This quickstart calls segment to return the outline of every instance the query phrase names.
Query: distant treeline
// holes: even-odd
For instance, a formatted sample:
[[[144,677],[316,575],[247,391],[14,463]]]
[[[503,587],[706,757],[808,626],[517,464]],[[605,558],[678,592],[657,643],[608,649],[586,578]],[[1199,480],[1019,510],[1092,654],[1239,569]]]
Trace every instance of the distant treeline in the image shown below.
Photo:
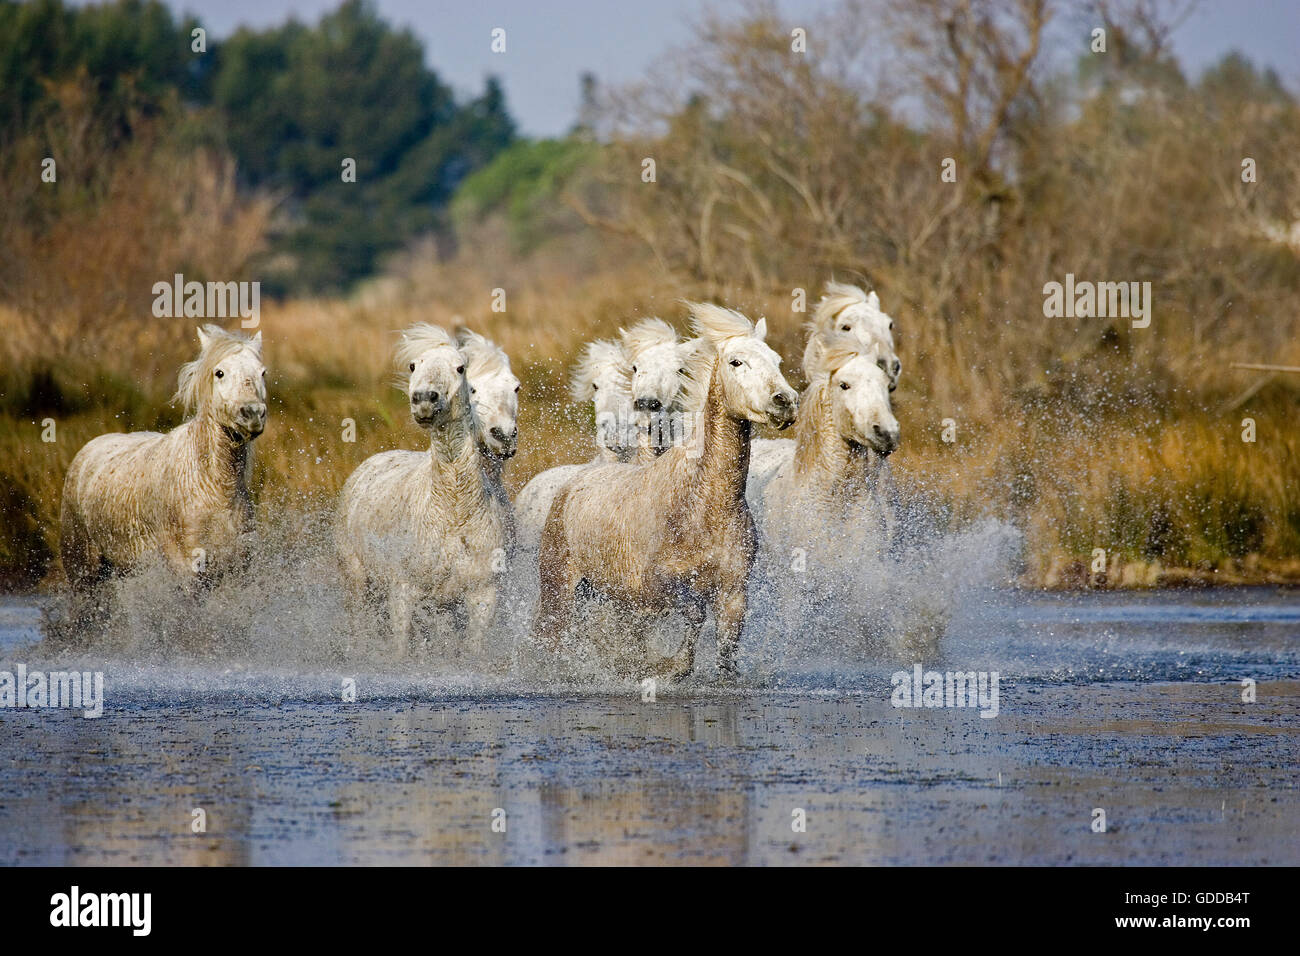
[[[241,29],[226,39],[193,34],[203,23],[192,18],[178,19],[158,0],[127,0],[84,8],[58,0],[0,1],[0,142],[30,145],[62,162],[53,147],[73,115],[94,130],[77,130],[77,142],[94,141],[94,162],[74,188],[92,188],[91,184],[142,134],[170,139],[178,148],[206,146],[233,154],[240,191],[259,191],[275,199],[268,255],[259,276],[273,291],[312,292],[341,289],[374,271],[380,257],[416,236],[446,229],[448,202],[460,183],[515,140],[515,128],[497,81],[489,79],[481,96],[462,103],[425,63],[422,45],[409,31],[391,28],[365,0],[348,0],[313,27],[294,21],[266,30]],[[10,211],[28,226],[52,220],[58,200],[48,191],[15,189],[9,201],[24,200],[27,207]],[[355,159],[355,182],[344,181],[344,160]]]

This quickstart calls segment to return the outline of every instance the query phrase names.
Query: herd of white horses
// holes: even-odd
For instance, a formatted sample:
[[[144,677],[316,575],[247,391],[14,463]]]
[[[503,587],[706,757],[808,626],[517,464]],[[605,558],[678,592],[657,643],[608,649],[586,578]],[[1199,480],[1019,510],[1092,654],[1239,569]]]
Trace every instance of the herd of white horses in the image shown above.
[[[423,608],[452,612],[458,648],[476,655],[496,618],[505,570],[534,577],[538,588],[531,635],[540,649],[557,651],[573,639],[584,607],[595,602],[616,609],[622,633],[636,635],[642,623],[676,613],[684,624],[675,651],[632,665],[641,674],[677,679],[693,671],[699,634],[711,616],[716,629],[717,669],[723,678],[734,673],[755,561],[767,553],[779,568],[790,554],[830,560],[829,549],[884,549],[890,532],[889,508],[880,492],[883,463],[900,441],[890,398],[901,370],[890,320],[873,292],[832,281],[814,308],[802,360],[807,386],[800,396],[784,378],[781,357],[765,343],[766,324],[715,304],[689,303],[692,337],[684,338],[660,319],[643,319],[612,338],[588,344],[572,373],[571,397],[594,407],[595,458],[553,468],[536,475],[511,502],[501,476],[517,445],[518,381],[503,350],[480,335],[420,323],[402,332],[397,351],[413,421],[430,435],[428,451],[391,450],[369,457],[347,479],[337,505],[333,537],[354,635],[373,635],[381,653],[404,659],[413,649]],[[200,354],[180,370],[177,398],[189,417],[173,431],[105,434],[84,445],[70,465],[62,500],[61,554],[71,594],[72,633],[91,634],[111,578],[158,556],[187,578],[217,577],[244,562],[255,520],[249,489],[253,442],[267,425],[267,403],[261,332],[251,338],[209,325],[199,330]],[[753,439],[753,426],[793,427],[794,439]]]

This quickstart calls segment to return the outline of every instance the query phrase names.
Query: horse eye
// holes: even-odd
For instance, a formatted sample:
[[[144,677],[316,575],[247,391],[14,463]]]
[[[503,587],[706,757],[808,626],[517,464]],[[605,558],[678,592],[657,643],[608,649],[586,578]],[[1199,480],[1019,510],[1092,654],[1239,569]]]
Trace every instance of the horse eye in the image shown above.
[[[217,378],[221,378],[225,375],[222,369],[217,369],[215,373]]]
[[[266,371],[264,368],[261,373],[262,377],[265,377],[266,375]]]
[[[518,394],[520,390],[520,386],[518,384],[514,389],[514,393]]]
[[[684,367],[679,369],[679,374],[683,375],[687,375],[687,371]]]
[[[476,394],[476,388],[471,387],[471,394]]]
[[[593,390],[598,390],[598,384],[594,383],[592,383]]]
[[[839,387],[843,390],[848,390],[850,387],[849,383],[845,382],[841,382]]]
[[[847,331],[845,332],[851,331],[851,326],[849,325],[844,325],[841,327],[842,331]]]
[[[637,372],[637,368],[634,364],[631,368],[631,372],[635,373]]]
[[[464,372],[464,365],[457,367],[456,371],[458,375],[459,374],[463,374]]]
[[[743,364],[740,360],[732,359],[729,364],[733,367],[739,367]]]
[[[413,362],[409,364],[409,370],[412,372],[416,371],[415,370],[415,363]]]
[[[894,326],[894,322],[892,320],[889,324],[889,329],[893,331]]]

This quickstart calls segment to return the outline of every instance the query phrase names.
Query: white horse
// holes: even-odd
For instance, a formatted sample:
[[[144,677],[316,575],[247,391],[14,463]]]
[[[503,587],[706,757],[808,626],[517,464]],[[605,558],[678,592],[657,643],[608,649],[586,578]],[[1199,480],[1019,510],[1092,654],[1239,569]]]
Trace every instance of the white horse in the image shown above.
[[[637,451],[630,369],[622,345],[598,339],[586,346],[571,375],[570,394],[576,404],[592,402],[595,414],[596,462],[628,461]],[[519,549],[524,552],[535,553],[539,546],[542,528],[554,497],[559,488],[589,463],[560,465],[539,473],[528,482],[516,497],[515,506]]]
[[[598,464],[581,470],[556,496],[544,527],[539,562],[540,598],[534,636],[543,647],[558,648],[576,614],[579,588],[605,596],[633,614],[657,614],[668,608],[683,612],[689,632],[676,654],[649,666],[672,679],[692,671],[697,635],[711,609],[716,620],[719,675],[732,675],[746,608],[748,582],[756,547],[754,524],[744,497],[752,425],[759,422],[787,426],[794,421],[798,398],[780,372],[780,357],[764,343],[766,320],[753,324],[741,314],[715,305],[691,304],[695,329],[705,342],[693,367],[694,387],[703,392],[702,415],[695,434],[699,449],[678,445],[646,464]]]
[[[809,562],[843,563],[842,551],[860,552],[867,547],[878,553],[887,543],[888,506],[878,495],[878,476],[886,458],[900,445],[900,429],[890,404],[889,377],[879,364],[880,345],[863,348],[853,336],[842,333],[834,337],[819,337],[818,365],[809,369],[810,383],[800,400],[801,411],[794,441],[774,440],[765,443],[764,468],[751,470],[745,493],[762,532],[764,546],[779,562],[799,547]]]
[[[810,384],[803,394],[795,442],[765,442],[764,469],[752,468],[747,495],[760,530],[760,552],[756,576],[762,583],[762,608],[756,608],[756,632],[772,636],[782,647],[791,642],[821,644],[843,654],[842,636],[855,636],[902,658],[924,659],[935,652],[946,626],[949,609],[943,580],[926,580],[926,561],[915,553],[899,556],[897,505],[887,459],[900,445],[899,426],[891,408],[888,375],[879,365],[879,346],[863,347],[853,337],[841,332],[837,337],[823,337],[816,351],[820,364],[809,369]],[[801,625],[815,614],[819,628],[810,632]]]
[[[509,502],[503,482],[504,464],[516,454],[518,438],[518,395],[521,383],[511,370],[509,357],[499,346],[483,336],[466,329],[457,329],[457,344],[466,362],[466,377],[469,382],[471,407],[474,415],[482,460],[496,496],[508,506]]]
[[[504,570],[504,557],[509,546],[508,508],[499,500],[484,469],[466,375],[466,361],[445,330],[420,322],[404,332],[396,356],[408,369],[407,392],[413,420],[431,433],[428,452],[394,450],[370,457],[355,470],[342,489],[334,537],[350,604],[355,608],[374,597],[386,597],[393,656],[402,658],[409,652],[414,611],[422,605],[452,611],[465,619],[464,650],[478,654],[495,612],[498,571]]]
[[[889,377],[891,391],[896,387],[901,371],[901,363],[895,351],[893,319],[881,310],[877,294],[849,284],[828,281],[807,325],[809,336],[803,360],[805,374],[811,376],[809,369],[820,365],[817,351],[831,334],[842,333],[851,336],[864,347],[879,346],[877,362]]]
[[[96,587],[109,573],[129,571],[149,555],[161,554],[178,575],[209,580],[240,564],[244,556],[240,537],[253,529],[253,512],[248,486],[252,465],[252,441],[264,431],[267,414],[261,331],[252,339],[209,325],[199,329],[200,356],[181,367],[175,398],[191,417],[169,433],[139,432],[101,435],[86,444],[75,456],[66,476],[61,507],[61,553],[65,574],[73,592],[72,621],[75,628],[84,627],[95,602]]]
[[[674,329],[661,319],[653,317],[639,321],[629,329],[620,329],[620,338],[629,372],[638,448],[637,459],[644,462],[661,453],[672,444],[684,440],[688,431],[682,416],[688,368],[700,346],[698,340],[680,341]]]

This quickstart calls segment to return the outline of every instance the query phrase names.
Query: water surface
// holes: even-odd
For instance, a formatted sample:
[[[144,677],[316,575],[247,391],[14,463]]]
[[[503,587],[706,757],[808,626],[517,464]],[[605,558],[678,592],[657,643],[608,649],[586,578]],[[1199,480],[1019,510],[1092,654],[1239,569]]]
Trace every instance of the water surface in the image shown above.
[[[889,674],[910,662],[813,656],[754,668],[736,688],[700,682],[660,690],[651,704],[634,683],[554,681],[520,669],[482,673],[427,661],[399,669],[284,663],[256,655],[162,663],[158,656],[62,659],[44,662],[35,648],[41,601],[24,597],[0,600],[0,668],[80,665],[105,671],[104,717],[88,720],[71,711],[0,709],[0,862],[7,864],[848,863],[1300,864],[1300,593],[1263,589],[1063,595],[994,591],[962,606],[932,667],[1000,672],[1000,714],[987,720],[971,709],[895,709]],[[1242,678],[1256,680],[1256,703],[1242,702]],[[356,680],[358,700],[341,701],[343,678]],[[1093,833],[1094,807],[1106,810],[1107,833]],[[191,832],[195,808],[206,811],[207,832]],[[806,832],[791,829],[802,810]]]

